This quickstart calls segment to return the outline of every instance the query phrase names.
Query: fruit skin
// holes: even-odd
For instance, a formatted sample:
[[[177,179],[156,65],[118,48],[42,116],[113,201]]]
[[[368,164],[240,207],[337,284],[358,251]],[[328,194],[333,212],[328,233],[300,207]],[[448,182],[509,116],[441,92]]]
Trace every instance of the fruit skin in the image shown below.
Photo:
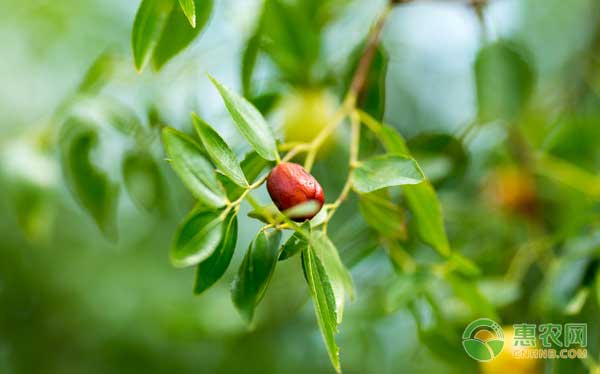
[[[310,219],[316,215],[324,203],[324,192],[318,181],[301,166],[294,163],[282,162],[272,170],[267,179],[267,189],[271,198],[279,210],[283,211],[311,200],[319,202],[319,208],[312,215],[301,217],[294,217],[293,220],[298,221],[302,221]]]

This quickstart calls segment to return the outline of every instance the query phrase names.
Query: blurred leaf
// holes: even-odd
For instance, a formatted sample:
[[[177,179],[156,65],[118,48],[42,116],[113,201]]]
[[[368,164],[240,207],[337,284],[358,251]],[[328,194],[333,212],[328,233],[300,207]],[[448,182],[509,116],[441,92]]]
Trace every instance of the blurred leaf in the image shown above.
[[[142,0],[134,21],[132,33],[132,46],[135,66],[138,71],[142,70],[152,49],[157,43],[166,20],[173,7],[173,0]]]
[[[309,246],[302,254],[302,258],[303,266],[312,297],[318,324],[326,346],[329,356],[331,362],[337,372],[341,372],[341,368],[339,360],[339,349],[335,341],[335,334],[337,331],[336,299],[333,288],[329,280],[327,272],[313,248]]]
[[[456,272],[464,276],[473,278],[477,277],[481,275],[481,271],[478,266],[469,259],[465,257],[459,253],[453,252],[447,260],[446,263],[447,270],[452,272]]]
[[[249,100],[260,112],[266,115],[273,110],[275,106],[280,98],[280,94],[277,92],[267,92],[254,96],[250,97]]]
[[[21,228],[28,239],[34,242],[44,242],[50,238],[52,226],[55,220],[56,212],[54,201],[52,198],[53,193],[32,181],[24,178],[20,178],[12,182],[15,184],[9,189],[10,193],[8,196],[13,205],[19,226]]]
[[[379,134],[379,136],[386,149],[389,153],[404,154],[409,154],[409,151],[402,136],[393,128],[387,125],[383,125]]]
[[[122,162],[122,170],[125,186],[129,194],[133,201],[138,207],[150,212],[157,208],[164,208],[165,198],[166,198],[162,179],[158,165],[152,156],[146,152],[140,151],[134,151],[126,154]]]
[[[241,187],[247,187],[248,183],[235,155],[227,144],[213,128],[195,114],[193,114],[192,119],[195,129],[207,152],[220,171]]]
[[[587,301],[589,294],[589,289],[586,287],[578,290],[578,291],[568,303],[564,308],[565,315],[578,315]]]
[[[194,28],[196,27],[196,14],[194,0],[179,0],[179,3],[183,12],[188,19],[191,26]]]
[[[334,245],[324,232],[320,231],[315,231],[311,233],[310,241],[310,245],[321,261],[324,267],[335,296],[337,323],[341,323],[342,320],[346,293],[349,295],[350,299],[354,299],[354,289],[352,279],[349,271],[342,262]]]
[[[403,186],[403,191],[410,209],[413,214],[418,233],[423,241],[429,244],[441,254],[445,256],[450,255],[450,248],[444,227],[442,211],[440,203],[433,188],[427,181],[418,185]]]
[[[401,273],[394,279],[392,284],[386,289],[385,300],[385,308],[387,313],[392,313],[408,306],[411,301],[419,294],[419,286],[413,274],[409,274]]]
[[[382,123],[366,112],[359,110],[359,113],[361,121],[366,124],[370,131],[376,134],[376,135],[383,144],[388,153],[405,155],[409,155],[409,151],[404,139],[394,128]]]
[[[163,139],[167,154],[173,168],[181,180],[196,197],[208,206],[215,207],[220,207],[225,205],[225,197],[217,182],[213,168],[209,161],[202,155],[200,149],[194,141],[186,135],[171,128],[165,127],[163,130]]]
[[[303,1],[297,1],[265,0],[261,23],[262,33],[264,40],[261,46],[275,64],[287,81],[305,85],[311,81],[311,73],[320,51],[320,38],[319,27],[316,23],[317,19],[314,6],[309,6]]]
[[[87,71],[78,88],[78,92],[88,94],[96,93],[103,87],[104,87],[110,78],[113,72],[115,62],[112,53],[108,52],[104,52],[97,57]]]
[[[596,291],[596,297],[599,307],[600,305],[600,272],[599,270],[596,274],[596,283],[595,287]]]
[[[423,241],[431,245],[443,255],[450,255],[450,249],[444,226],[441,205],[434,189],[428,180],[423,183],[403,186],[403,191],[409,207],[413,214],[417,229]],[[388,152],[404,154],[409,155],[405,142],[402,136],[391,127],[383,125],[364,112],[360,112],[361,119],[381,140]]]
[[[279,258],[280,261],[291,257],[305,250],[308,246],[308,240],[299,232],[294,232],[294,234],[283,244]],[[310,233],[311,229],[309,222],[304,222],[300,227],[308,233]]]
[[[480,121],[486,122],[498,119],[503,119],[509,121],[515,120],[523,111],[534,89],[535,74],[533,68],[525,59],[521,50],[515,45],[507,41],[500,41],[486,46],[480,50],[475,62],[475,78]]]
[[[258,110],[248,101],[219,83],[214,78],[209,77],[219,91],[224,101],[227,108],[231,115],[238,130],[254,148],[259,155],[267,160],[273,161],[279,158],[274,136],[272,130]]]
[[[171,12],[153,53],[153,66],[156,70],[160,70],[168,61],[188,46],[200,33],[208,21],[213,7],[213,0],[194,0],[195,6],[195,27],[190,25],[188,18],[181,7],[175,6]],[[184,0],[187,2],[192,2],[189,0]]]
[[[415,184],[423,182],[424,176],[417,164],[415,160],[409,157],[395,154],[386,154],[388,155],[376,156],[360,163],[358,167],[353,171],[352,178],[354,188],[360,193],[366,193],[378,190],[386,187]]]
[[[484,296],[478,288],[476,283],[471,280],[466,279],[451,273],[449,273],[444,276],[444,280],[448,282],[457,298],[461,300],[470,307],[473,316],[490,318],[494,320],[498,320],[498,316],[496,313],[495,309],[488,299]]]
[[[368,225],[384,237],[394,239],[406,239],[405,217],[403,209],[399,205],[392,201],[387,190],[380,190],[375,192],[360,195],[359,208],[362,215]]]
[[[243,52],[241,64],[242,93],[246,97],[251,97],[253,93],[252,88],[252,77],[259,52],[260,46],[260,30],[257,30],[247,41]]]
[[[211,286],[222,277],[230,263],[236,247],[238,232],[237,212],[231,211],[222,226],[222,233],[221,240],[217,247],[211,256],[198,264],[196,272],[194,291],[195,294],[200,294]]]
[[[61,130],[60,141],[61,156],[64,175],[69,188],[78,202],[93,218],[98,226],[109,239],[116,240],[117,236],[116,220],[119,191],[118,184],[110,180],[108,176],[94,165],[90,159],[91,153],[98,141],[98,134],[92,125],[79,118],[71,117],[66,121]]]
[[[460,178],[466,171],[469,159],[468,155],[461,142],[456,138],[449,134],[437,133],[424,133],[410,139],[408,145],[414,158],[418,160],[429,180],[434,184],[441,183]]]
[[[478,286],[481,291],[489,300],[492,305],[497,308],[503,307],[511,304],[518,300],[521,295],[520,285],[516,282],[504,279],[505,278],[500,278],[496,279],[486,279],[478,282]]]
[[[174,267],[185,267],[195,265],[203,261],[211,256],[217,248],[222,239],[223,229],[222,230],[224,217],[221,217],[222,211],[218,210],[209,210],[205,208],[201,208],[191,212],[178,227],[170,253],[170,258]]]
[[[600,199],[600,177],[590,173],[573,164],[546,154],[541,154],[536,157],[535,167],[537,173],[558,182],[566,185],[574,189],[595,199]]]
[[[100,115],[114,128],[122,134],[133,138],[136,140],[142,140],[145,135],[147,135],[146,131],[137,115],[133,109],[117,100],[109,98],[102,98],[99,102]]]
[[[386,79],[388,63],[388,56],[380,44],[376,50],[361,93],[357,100],[357,106],[373,117],[376,121],[381,121],[384,115],[386,99]],[[346,81],[351,82],[353,75],[354,75],[360,59],[364,52],[366,43],[362,43],[356,50],[355,62]]]
[[[268,232],[261,230],[250,245],[237,274],[232,287],[232,298],[236,307],[244,319],[249,322],[252,320],[255,308],[263,297],[271,277],[274,271],[279,255],[279,246],[281,238],[281,232],[278,230]]]
[[[550,266],[542,283],[539,288],[536,305],[545,313],[553,311],[565,312],[565,308],[576,294],[581,285],[590,262],[590,258],[579,258],[577,259],[563,259],[553,262]]]

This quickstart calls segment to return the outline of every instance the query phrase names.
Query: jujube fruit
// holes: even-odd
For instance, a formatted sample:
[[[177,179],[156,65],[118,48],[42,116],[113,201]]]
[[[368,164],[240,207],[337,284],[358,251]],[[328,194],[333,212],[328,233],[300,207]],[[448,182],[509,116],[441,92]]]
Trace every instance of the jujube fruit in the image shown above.
[[[318,208],[311,215],[291,218],[296,221],[302,221],[310,219],[316,215],[324,203],[324,192],[318,181],[301,166],[294,163],[282,162],[272,170],[267,179],[267,189],[272,200],[280,211],[284,211],[298,205],[312,200],[318,203]]]

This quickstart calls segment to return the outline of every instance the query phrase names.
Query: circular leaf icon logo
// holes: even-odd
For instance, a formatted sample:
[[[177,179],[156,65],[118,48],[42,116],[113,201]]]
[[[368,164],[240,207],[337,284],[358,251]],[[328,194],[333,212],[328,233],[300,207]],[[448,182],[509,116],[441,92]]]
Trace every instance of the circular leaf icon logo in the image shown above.
[[[491,319],[485,318],[480,318],[470,323],[465,329],[462,338],[462,344],[467,354],[472,358],[480,362],[490,361],[501,353],[504,345],[504,334],[500,325]]]

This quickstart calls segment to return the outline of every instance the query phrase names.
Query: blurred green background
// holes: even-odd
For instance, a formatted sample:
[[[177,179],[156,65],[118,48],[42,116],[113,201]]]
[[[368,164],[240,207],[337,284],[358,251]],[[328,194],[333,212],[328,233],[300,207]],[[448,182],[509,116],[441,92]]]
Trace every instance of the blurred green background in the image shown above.
[[[0,373],[207,372],[291,373],[332,371],[316,323],[298,257],[280,263],[252,327],[245,326],[230,301],[229,289],[233,273],[260,224],[246,217],[249,207],[242,206],[238,249],[226,276],[202,296],[192,295],[193,269],[176,270],[168,262],[168,249],[177,224],[194,204],[164,160],[159,139],[151,137],[141,142],[159,163],[159,208],[148,212],[133,201],[123,185],[121,158],[140,144],[107,125],[100,127],[101,145],[92,151],[92,160],[119,185],[116,241],[108,240],[72,197],[64,181],[57,144],[64,111],[70,106],[90,65],[104,52],[110,56],[111,73],[104,87],[89,89],[89,98],[76,110],[107,113],[106,107],[117,108],[150,130],[163,123],[191,133],[190,112],[195,111],[215,125],[240,156],[249,148],[236,133],[221,101],[206,77],[207,72],[241,91],[241,56],[261,14],[261,0],[217,0],[204,34],[158,73],[148,68],[138,74],[131,59],[130,33],[138,2],[110,0],[0,0],[0,287]],[[344,206],[331,224],[331,235],[353,275],[359,297],[349,305],[338,337],[343,370],[349,373],[474,372],[480,369],[463,352],[459,339],[466,324],[491,310],[501,323],[588,322],[589,360],[541,361],[540,372],[584,372],[596,369],[600,356],[600,100],[600,5],[597,0],[492,0],[484,11],[485,34],[467,1],[417,1],[394,8],[381,38],[387,57],[383,119],[402,133],[439,193],[452,249],[477,263],[482,274],[468,278],[438,278],[421,273],[416,280],[396,270],[358,213],[355,199]],[[343,95],[350,60],[385,1],[331,0],[320,3],[318,16],[298,25],[267,18],[273,28],[297,27],[298,38],[314,38],[299,61],[293,52],[294,37],[289,45],[274,37],[256,68],[253,96],[277,100],[263,107],[279,134],[299,136],[284,124],[293,107],[316,91],[316,116],[328,115]],[[477,96],[474,64],[483,40],[508,40],[524,64],[476,73],[497,81],[514,97],[529,89],[503,85],[503,78],[516,73],[519,84],[531,80],[531,97],[519,117],[506,121],[489,118]],[[345,180],[347,131],[343,129],[320,156],[313,171],[331,201]],[[405,245],[414,260],[433,269],[445,267],[428,246],[411,238]],[[290,1],[301,10],[314,2]],[[269,198],[262,189],[258,195],[265,204]],[[415,288],[426,289],[426,297]]]

